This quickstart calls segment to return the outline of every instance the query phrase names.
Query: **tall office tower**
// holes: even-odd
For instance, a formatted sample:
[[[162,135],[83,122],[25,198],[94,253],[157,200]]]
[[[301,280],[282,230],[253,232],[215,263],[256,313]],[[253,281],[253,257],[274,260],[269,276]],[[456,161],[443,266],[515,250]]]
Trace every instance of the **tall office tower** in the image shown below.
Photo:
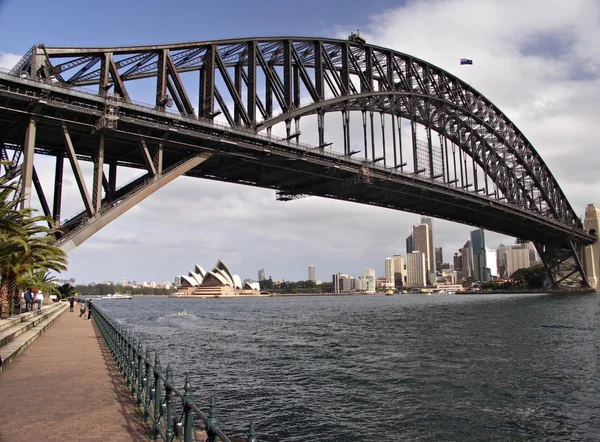
[[[429,256],[428,269],[430,282],[436,282],[436,272],[435,249],[433,235],[433,231],[432,218],[423,216],[421,219],[421,224],[425,224],[428,225],[429,249]]]
[[[366,268],[363,271],[363,290],[364,290],[368,293],[375,293],[376,274],[374,269]]]
[[[393,284],[394,280],[394,265],[393,261],[391,257],[385,259],[385,283],[388,284]]]
[[[423,287],[427,284],[426,273],[426,261],[425,254],[419,251],[414,251],[407,255],[407,287]]]
[[[529,253],[527,249],[514,247],[516,248],[510,248],[505,251],[506,263],[506,274],[508,278],[511,278],[514,272],[519,269],[529,267]]]
[[[443,252],[442,247],[435,247],[435,265],[436,271],[441,269],[443,264]]]
[[[406,239],[406,253],[412,253],[414,250],[414,245],[413,234],[411,233]]]
[[[462,249],[459,249],[462,257],[462,261],[463,277],[466,279],[472,277],[473,273],[473,256],[471,242],[469,239],[465,244]]]
[[[413,242],[414,248],[413,252],[418,251],[425,255],[426,269],[426,280],[428,283],[432,282],[430,269],[431,267],[431,262],[433,261],[433,257],[430,253],[429,232],[429,224],[421,224],[413,227]],[[435,282],[435,279],[432,280]]]
[[[459,252],[454,254],[453,260],[454,270],[458,272],[462,272],[463,268],[461,267],[463,266],[461,249],[459,249]]]
[[[496,262],[498,273],[498,277],[503,278],[507,277],[506,251],[510,249],[510,247],[500,244],[496,251]]]
[[[486,281],[490,281],[498,278],[498,273],[496,257],[497,257],[495,249],[491,249],[486,247],[485,249],[486,259]]]
[[[315,272],[315,266],[313,265],[309,265],[308,268],[308,281],[316,281]]]
[[[600,244],[597,240],[594,244],[584,247],[584,254],[585,270],[588,280],[591,287],[598,287],[600,284]],[[589,232],[593,234],[600,235],[600,209],[592,204],[590,204],[586,207],[584,221],[584,228]]]
[[[393,280],[395,287],[401,287],[405,285],[405,279],[404,258],[400,255],[393,255],[391,258],[393,262]]]
[[[485,242],[484,229],[478,229],[470,232],[473,261],[473,280],[479,282],[485,282],[485,268],[487,267],[486,263]]]
[[[262,268],[258,270],[258,282],[266,280],[265,273],[265,272],[264,268]]]

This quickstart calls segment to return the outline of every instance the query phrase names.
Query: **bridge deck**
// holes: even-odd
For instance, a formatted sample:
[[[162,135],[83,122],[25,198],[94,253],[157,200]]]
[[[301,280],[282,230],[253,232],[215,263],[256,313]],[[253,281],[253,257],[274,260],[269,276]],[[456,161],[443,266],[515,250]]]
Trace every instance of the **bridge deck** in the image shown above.
[[[149,428],[142,423],[130,397],[124,387],[118,371],[100,337],[95,334],[91,321],[80,319],[78,313],[64,312],[56,322],[0,375],[0,440],[13,442],[40,440],[51,442],[71,440],[90,441],[148,441]]]

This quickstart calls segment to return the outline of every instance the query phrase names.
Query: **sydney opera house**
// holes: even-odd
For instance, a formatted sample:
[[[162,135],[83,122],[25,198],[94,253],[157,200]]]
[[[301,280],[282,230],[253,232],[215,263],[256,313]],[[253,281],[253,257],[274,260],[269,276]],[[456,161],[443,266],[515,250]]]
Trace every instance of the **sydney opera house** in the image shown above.
[[[260,295],[260,287],[258,282],[247,282],[243,285],[239,276],[232,273],[226,265],[219,259],[214,267],[211,271],[206,271],[200,266],[196,264],[194,271],[190,271],[187,276],[181,275],[177,277],[178,282],[176,293],[169,296],[176,297],[205,297],[228,296],[253,296]]]

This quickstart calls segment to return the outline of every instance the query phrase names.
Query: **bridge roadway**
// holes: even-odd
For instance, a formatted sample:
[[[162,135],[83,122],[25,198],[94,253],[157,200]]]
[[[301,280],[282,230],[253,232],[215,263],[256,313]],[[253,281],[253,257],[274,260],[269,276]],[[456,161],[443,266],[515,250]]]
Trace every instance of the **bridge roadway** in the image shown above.
[[[0,135],[4,143],[20,145],[31,118],[35,119],[36,130],[35,153],[55,156],[64,154],[65,146],[62,124],[68,128],[78,160],[92,161],[97,150],[99,132],[104,135],[104,163],[143,169],[147,169],[147,161],[138,146],[140,136],[149,143],[163,146],[164,170],[195,154],[210,153],[210,158],[187,172],[187,176],[223,181],[277,190],[293,199],[297,196],[319,196],[428,215],[491,230],[538,243],[569,247],[568,240],[586,244],[592,244],[596,238],[575,225],[571,226],[508,202],[489,198],[456,186],[381,166],[375,162],[367,162],[321,148],[258,134],[254,131],[217,124],[207,119],[191,117],[124,102],[118,103],[118,120],[116,128],[98,128],[98,120],[106,115],[107,100],[100,96],[68,88],[0,73],[0,122],[4,129]],[[112,195],[112,200],[119,200],[117,192]]]
[[[51,327],[34,342],[0,374],[0,442],[27,442],[34,441],[61,442],[75,440],[79,441],[118,442],[147,441],[150,428],[140,420],[139,410],[135,409],[133,401],[127,390],[108,350],[99,335],[95,333],[92,322],[81,318],[76,312],[64,312]]]

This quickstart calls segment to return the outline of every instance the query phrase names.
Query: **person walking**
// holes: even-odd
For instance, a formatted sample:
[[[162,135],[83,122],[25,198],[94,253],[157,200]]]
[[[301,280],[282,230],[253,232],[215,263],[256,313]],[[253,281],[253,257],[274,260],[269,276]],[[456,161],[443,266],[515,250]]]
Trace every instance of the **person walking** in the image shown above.
[[[33,297],[31,292],[29,288],[25,290],[24,297],[26,306],[26,310],[27,312],[31,310],[29,309],[32,308],[32,303]]]
[[[74,306],[75,300],[73,296],[70,296],[68,299],[70,307],[70,310],[68,311],[73,312],[74,310]]]
[[[92,313],[92,309],[93,303],[91,299],[90,298],[88,305],[88,315],[87,319],[90,320],[91,318]]]
[[[24,292],[20,292],[20,294],[19,301],[20,299],[19,307],[20,313],[27,311],[27,307],[26,302],[24,296]]]
[[[44,296],[41,290],[38,290],[36,297],[38,311],[41,310],[42,305],[44,297]]]
[[[80,309],[80,313],[79,317],[83,317],[85,320],[85,316],[86,310],[85,301],[81,301]]]

